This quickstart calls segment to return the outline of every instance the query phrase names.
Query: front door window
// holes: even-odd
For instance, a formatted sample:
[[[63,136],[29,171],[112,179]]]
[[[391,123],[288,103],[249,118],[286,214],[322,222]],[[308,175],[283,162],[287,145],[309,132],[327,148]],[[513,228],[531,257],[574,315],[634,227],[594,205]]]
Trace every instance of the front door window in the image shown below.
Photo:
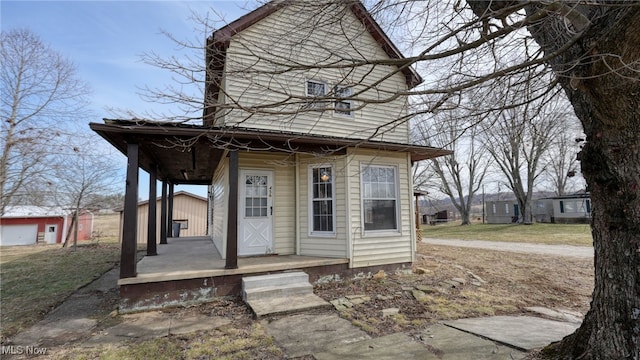
[[[245,217],[266,217],[268,213],[268,185],[267,176],[247,175],[245,181]]]

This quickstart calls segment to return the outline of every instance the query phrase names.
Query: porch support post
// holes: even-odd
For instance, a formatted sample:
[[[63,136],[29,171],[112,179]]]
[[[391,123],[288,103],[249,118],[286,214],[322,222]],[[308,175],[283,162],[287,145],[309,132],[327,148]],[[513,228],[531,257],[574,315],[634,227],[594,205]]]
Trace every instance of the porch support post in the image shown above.
[[[137,276],[136,264],[137,226],[137,210],[138,188],[139,147],[137,143],[127,143],[127,156],[128,160],[127,167],[125,197],[125,201],[123,215],[123,230],[120,269],[120,278],[128,278]]]
[[[416,194],[415,197],[415,217],[416,229],[420,229],[420,213],[419,200],[420,194]]]
[[[227,220],[227,236],[226,259],[225,269],[234,269],[238,268],[237,263],[237,259],[238,239],[237,235],[238,207],[238,193],[239,171],[238,150],[231,150],[229,153],[229,190],[228,205]]]
[[[173,234],[173,212],[174,190],[174,184],[170,182],[169,185],[168,205],[167,216],[168,237],[173,237],[177,234]]]
[[[162,194],[161,195],[161,214],[160,233],[161,231],[160,240],[160,244],[167,244],[167,181],[163,179],[161,190]]]
[[[157,168],[154,163],[151,167],[149,174],[149,195],[148,218],[148,227],[147,250],[147,256],[153,256],[157,255],[157,203],[156,199],[157,195]]]

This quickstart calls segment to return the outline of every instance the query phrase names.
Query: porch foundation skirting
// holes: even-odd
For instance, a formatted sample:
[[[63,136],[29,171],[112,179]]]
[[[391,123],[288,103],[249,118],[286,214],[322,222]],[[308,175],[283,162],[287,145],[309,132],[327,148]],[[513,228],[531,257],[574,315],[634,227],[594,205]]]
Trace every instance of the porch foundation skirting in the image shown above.
[[[137,281],[120,281],[119,287],[120,297],[119,312],[127,313],[179,306],[185,306],[202,303],[209,302],[221,297],[240,296],[242,291],[241,286],[243,276],[252,275],[263,275],[295,270],[300,270],[307,273],[311,283],[334,281],[344,279],[369,277],[381,270],[390,273],[412,271],[412,262],[353,268],[349,268],[347,259],[335,259],[337,263],[324,265],[269,271],[260,271],[256,268],[248,271],[242,271],[242,266],[231,274],[222,274],[214,276],[169,280],[153,279],[156,281]],[[217,270],[223,272],[229,270]]]

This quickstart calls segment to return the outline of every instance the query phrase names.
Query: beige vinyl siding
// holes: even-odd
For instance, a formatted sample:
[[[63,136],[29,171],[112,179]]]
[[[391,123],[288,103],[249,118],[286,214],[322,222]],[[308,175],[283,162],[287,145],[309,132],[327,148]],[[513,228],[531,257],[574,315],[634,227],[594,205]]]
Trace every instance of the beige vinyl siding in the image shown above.
[[[295,254],[295,236],[296,220],[295,197],[295,164],[292,156],[288,154],[281,154],[250,152],[241,152],[239,155],[239,167],[242,169],[259,169],[272,170],[274,174],[273,184],[274,188],[272,193],[273,199],[273,207],[274,251],[280,255],[288,255]]]
[[[300,165],[298,169],[300,182],[300,207],[299,211],[300,227],[299,233],[300,243],[300,255],[344,258],[348,257],[347,248],[346,220],[347,222],[345,187],[345,156],[336,156],[329,158],[321,158],[309,156],[300,156],[299,161]],[[332,165],[334,174],[334,197],[336,214],[335,219],[335,228],[336,232],[335,236],[314,236],[310,234],[310,189],[309,170],[311,165]]]
[[[312,25],[313,22],[303,16],[312,12],[299,9],[300,4],[284,7],[233,37],[227,50],[224,81],[226,96],[221,98],[230,107],[236,102],[247,108],[271,105],[277,101],[286,101],[286,105],[265,108],[270,114],[251,113],[237,109],[224,116],[224,125],[229,126],[236,124],[241,127],[285,131],[352,138],[363,138],[402,143],[409,143],[408,123],[389,124],[406,114],[406,97],[400,97],[390,100],[399,91],[406,90],[406,80],[394,65],[367,65],[348,70],[334,69],[295,70],[271,76],[264,73],[285,69],[277,63],[291,63],[292,59],[302,65],[316,65],[319,60],[329,64],[337,59],[336,53],[345,58],[385,60],[389,58],[350,10],[342,13],[336,9],[327,15],[328,19],[343,19],[339,25],[335,23],[321,28]],[[306,80],[316,80],[328,83],[331,90],[336,84],[353,86],[353,92],[356,97],[353,107],[365,106],[349,117],[334,112],[332,102],[328,111],[307,111],[305,98]],[[370,100],[380,101],[387,100],[380,104],[372,104]]]
[[[226,258],[226,246],[227,222],[228,196],[227,190],[229,181],[228,178],[228,158],[224,157],[220,163],[214,174],[211,187],[211,216],[210,235],[218,251],[223,258]]]
[[[192,236],[202,236],[206,235],[207,223],[207,201],[202,199],[183,194],[174,195],[173,210],[173,220],[188,219],[188,229],[181,229],[180,234],[181,237]],[[148,202],[138,205],[138,214],[137,243],[147,243],[148,225],[148,211],[149,207]],[[156,199],[156,228],[157,240],[159,243],[160,235],[161,209],[161,199]]]
[[[412,198],[413,192],[410,186],[411,182],[409,178],[411,171],[409,167],[408,154],[379,151],[372,151],[349,149],[350,193],[350,203],[351,215],[350,219],[352,248],[352,267],[359,267],[406,262],[411,262],[413,258],[413,242],[414,236],[412,226]],[[398,232],[381,233],[364,233],[361,210],[362,206],[361,193],[361,168],[363,164],[394,166],[397,170],[398,201],[400,210],[398,218]]]

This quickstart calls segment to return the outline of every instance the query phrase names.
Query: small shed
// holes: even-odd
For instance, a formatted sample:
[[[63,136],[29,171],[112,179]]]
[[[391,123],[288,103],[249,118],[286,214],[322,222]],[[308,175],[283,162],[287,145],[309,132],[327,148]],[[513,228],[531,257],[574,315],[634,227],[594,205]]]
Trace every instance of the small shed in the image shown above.
[[[184,191],[177,191],[173,197],[173,214],[172,216],[173,224],[180,224],[180,237],[197,236],[205,236],[207,232],[207,206],[208,202],[206,198]],[[145,200],[138,203],[137,216],[138,221],[137,232],[137,242],[142,244],[147,242],[149,201]],[[156,209],[158,209],[156,217],[156,234],[160,234],[161,214],[159,210],[161,207],[161,196],[156,199]],[[120,213],[120,225],[122,230],[123,216],[123,210]],[[119,232],[119,239],[122,240],[122,231]]]
[[[63,242],[69,232],[73,233],[74,229],[69,227],[72,223],[72,211],[61,207],[27,206],[14,206],[6,208],[5,213],[0,220],[0,246],[23,245],[31,245],[39,243],[53,244]],[[91,238],[93,227],[93,214],[85,212],[79,215],[78,228],[78,240],[87,240]]]

